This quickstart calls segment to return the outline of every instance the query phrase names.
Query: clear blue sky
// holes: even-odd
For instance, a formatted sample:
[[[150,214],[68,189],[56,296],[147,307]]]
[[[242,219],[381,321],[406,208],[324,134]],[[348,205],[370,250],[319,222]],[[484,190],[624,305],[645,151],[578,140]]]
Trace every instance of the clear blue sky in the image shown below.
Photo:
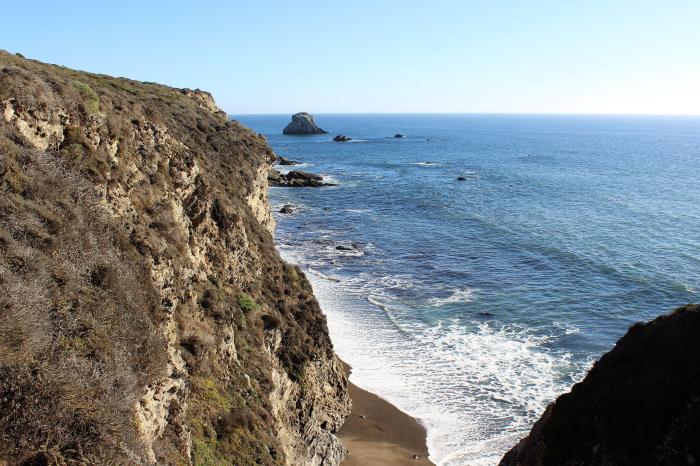
[[[43,61],[91,71],[212,91],[221,107],[230,113],[355,112],[454,112],[653,113],[700,114],[700,0],[618,1],[528,1],[524,0],[456,1],[237,1],[24,1],[3,2],[0,48]]]

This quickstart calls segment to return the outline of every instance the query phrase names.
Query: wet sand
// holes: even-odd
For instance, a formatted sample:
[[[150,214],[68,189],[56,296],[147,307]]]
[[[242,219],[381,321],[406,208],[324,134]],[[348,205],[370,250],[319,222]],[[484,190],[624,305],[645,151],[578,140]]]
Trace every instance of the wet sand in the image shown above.
[[[343,463],[344,466],[388,466],[411,465],[429,466],[433,464],[427,459],[426,431],[416,419],[401,411],[380,397],[349,383],[349,392],[352,403],[352,412],[337,435],[349,451],[349,455]],[[350,367],[343,363],[349,376]]]

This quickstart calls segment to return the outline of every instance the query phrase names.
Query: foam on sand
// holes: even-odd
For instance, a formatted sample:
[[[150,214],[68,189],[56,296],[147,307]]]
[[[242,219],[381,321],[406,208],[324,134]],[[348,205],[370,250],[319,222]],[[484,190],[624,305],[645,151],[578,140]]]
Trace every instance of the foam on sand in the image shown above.
[[[522,326],[504,324],[496,320],[466,323],[455,318],[432,324],[402,321],[392,308],[393,302],[381,298],[383,292],[365,297],[354,291],[350,283],[330,281],[316,271],[310,277],[314,291],[327,317],[329,328],[337,353],[353,367],[352,382],[377,394],[418,419],[426,426],[431,460],[440,465],[494,465],[504,452],[529,430],[533,421],[540,416],[545,406],[583,374],[585,367],[575,365],[568,353],[552,351],[547,344],[555,335],[542,334]],[[453,299],[463,299],[468,292],[461,290]]]

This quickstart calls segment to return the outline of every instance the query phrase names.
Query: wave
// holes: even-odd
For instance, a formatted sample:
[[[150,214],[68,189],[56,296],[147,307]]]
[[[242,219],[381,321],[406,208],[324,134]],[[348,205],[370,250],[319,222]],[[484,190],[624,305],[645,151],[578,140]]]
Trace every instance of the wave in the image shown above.
[[[291,171],[297,170],[314,166],[314,164],[303,162],[305,163],[298,163],[294,165],[281,165],[277,164],[274,166],[275,170],[279,171],[280,173],[285,174],[289,173]]]
[[[378,285],[382,282],[396,284],[401,281],[387,276],[374,282],[371,293],[365,295],[351,281],[339,283],[311,276],[312,285],[326,317],[337,353],[353,367],[352,382],[381,396],[416,418],[426,427],[431,460],[440,465],[494,465],[505,451],[526,433],[548,403],[584,374],[587,366],[577,362],[568,352],[551,348],[551,341],[562,338],[572,327],[556,326],[547,329],[535,329],[496,320],[469,322],[456,317],[434,321],[424,321],[406,316],[388,289]],[[460,289],[441,299],[464,300],[474,290]]]
[[[355,214],[368,214],[374,212],[370,209],[358,208],[349,208],[347,209],[343,209],[343,213],[344,212]]]
[[[475,290],[470,288],[466,288],[453,291],[449,296],[443,297],[434,297],[429,299],[428,302],[431,306],[438,307],[443,306],[447,304],[458,303],[465,303],[472,302],[474,298]]]
[[[342,280],[338,278],[330,275],[324,274],[324,273],[312,268],[313,267],[307,267],[306,270],[310,273],[318,277],[328,281],[338,283]]]
[[[332,176],[328,175],[322,175],[323,181],[323,182],[332,184],[337,185],[341,184],[340,183],[337,179]]]
[[[433,168],[442,167],[444,165],[442,163],[425,161],[427,162],[416,162],[410,164],[412,165],[431,168]]]

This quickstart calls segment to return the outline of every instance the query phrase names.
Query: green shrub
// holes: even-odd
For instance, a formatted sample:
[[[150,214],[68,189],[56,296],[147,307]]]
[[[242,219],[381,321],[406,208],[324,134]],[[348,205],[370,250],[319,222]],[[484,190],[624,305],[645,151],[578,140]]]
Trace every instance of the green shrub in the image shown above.
[[[246,313],[260,308],[259,304],[254,301],[248,294],[242,293],[238,297],[238,304],[241,309]]]
[[[73,81],[72,85],[79,93],[83,97],[85,101],[85,107],[89,113],[99,113],[99,97],[95,91],[87,84],[79,81]]]

